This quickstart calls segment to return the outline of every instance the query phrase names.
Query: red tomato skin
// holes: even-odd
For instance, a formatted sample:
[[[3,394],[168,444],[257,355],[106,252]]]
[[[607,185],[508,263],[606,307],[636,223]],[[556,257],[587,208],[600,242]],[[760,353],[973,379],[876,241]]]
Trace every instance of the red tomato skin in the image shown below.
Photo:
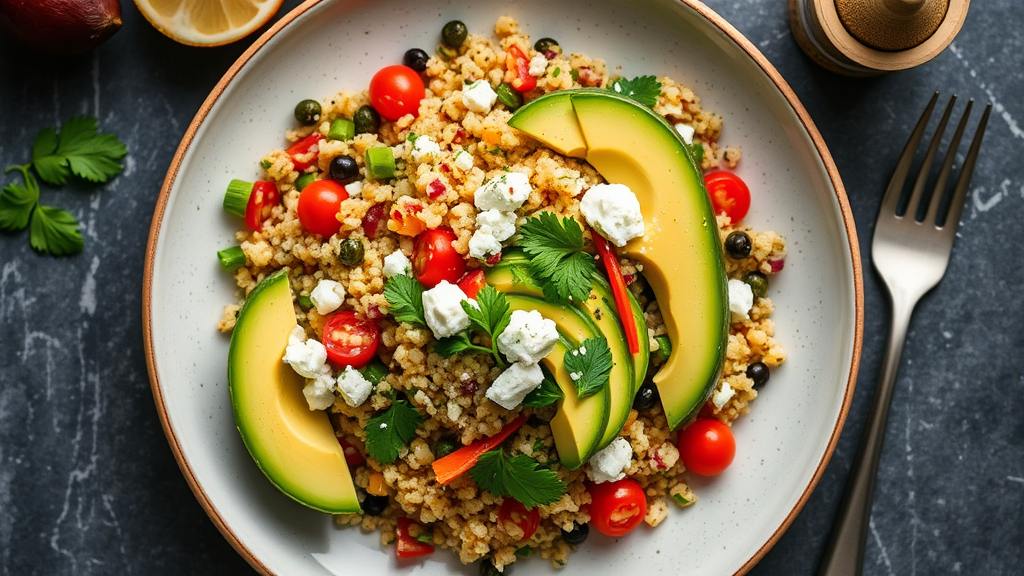
[[[539,526],[540,518],[539,510],[535,508],[529,510],[521,503],[510,497],[506,497],[499,508],[499,524],[504,524],[510,522],[520,527],[524,533],[522,540],[527,540],[535,534]]]
[[[721,473],[733,462],[736,447],[735,438],[729,426],[713,418],[700,418],[679,432],[677,444],[680,454],[686,468],[696,474],[704,476],[713,476]]]
[[[588,492],[592,495],[592,502],[589,508],[592,526],[602,534],[613,537],[625,536],[641,524],[647,513],[647,501],[643,489],[637,481],[627,477],[614,482],[594,483],[587,483]],[[623,520],[613,520],[612,516],[616,514],[630,511],[634,513]]]
[[[476,299],[477,294],[482,287],[486,284],[484,271],[480,269],[476,269],[467,272],[458,282],[459,287],[470,299]]]
[[[706,174],[704,179],[716,215],[724,212],[734,224],[740,221],[748,214],[751,199],[749,189],[743,180],[733,173],[725,171],[714,171]]]
[[[327,351],[328,360],[334,365],[339,367],[350,366],[354,368],[361,368],[370,362],[375,355],[379,344],[379,329],[375,322],[359,315],[352,311],[343,311],[332,315],[327,321],[324,328],[322,341]],[[341,339],[347,336],[360,336],[363,342],[359,345],[353,346],[348,344]]]
[[[396,536],[396,556],[403,559],[423,556],[432,554],[434,551],[434,545],[421,542],[412,537],[409,533],[409,529],[412,524],[412,520],[406,517],[402,517],[397,520]]]
[[[507,60],[506,64],[508,69],[515,72],[516,78],[512,81],[511,86],[519,92],[524,93],[531,91],[536,87],[537,79],[529,73],[529,66],[530,60],[518,46],[513,44],[509,47]]]
[[[407,114],[418,115],[419,105],[425,94],[425,86],[419,74],[407,66],[401,65],[393,65],[382,68],[374,75],[369,85],[369,95],[372,107],[384,118],[391,121],[395,121]]]
[[[365,463],[365,459],[354,443],[343,437],[338,437],[339,444],[341,445],[346,461],[350,468],[357,467]]]
[[[454,284],[462,277],[466,267],[465,260],[458,253],[452,244],[458,237],[448,228],[427,229],[418,235],[415,240],[412,260],[414,275],[419,282],[428,288],[432,288],[444,280]]]
[[[318,132],[314,132],[296,142],[285,151],[291,157],[295,170],[302,171],[316,164],[318,160],[319,150],[318,146],[320,141],[324,139],[324,136]],[[317,147],[316,151],[310,159],[304,161],[298,160],[294,157],[309,153],[315,145]]]
[[[254,231],[261,231],[264,218],[264,208],[271,208],[279,203],[280,197],[275,184],[269,181],[255,181],[246,207],[245,218],[247,225]]]
[[[349,197],[343,186],[334,180],[326,179],[313,181],[304,188],[300,194],[297,210],[297,214],[302,226],[311,232],[318,234],[326,238],[335,234],[340,228],[341,223],[336,218],[342,201]]]

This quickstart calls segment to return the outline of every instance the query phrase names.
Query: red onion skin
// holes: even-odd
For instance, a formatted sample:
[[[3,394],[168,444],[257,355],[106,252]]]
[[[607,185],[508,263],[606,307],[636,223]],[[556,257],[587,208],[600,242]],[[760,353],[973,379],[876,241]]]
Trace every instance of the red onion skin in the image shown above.
[[[122,23],[119,0],[0,0],[0,33],[38,52],[61,56],[77,55],[91,50],[106,40],[120,29]]]

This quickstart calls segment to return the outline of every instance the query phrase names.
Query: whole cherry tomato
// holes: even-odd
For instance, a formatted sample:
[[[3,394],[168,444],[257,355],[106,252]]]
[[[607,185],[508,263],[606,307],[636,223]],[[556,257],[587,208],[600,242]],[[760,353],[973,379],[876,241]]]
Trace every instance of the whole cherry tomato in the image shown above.
[[[453,283],[458,282],[465,270],[465,261],[458,253],[452,243],[458,239],[454,232],[446,228],[424,230],[415,239],[412,262],[414,274],[417,280],[428,288],[432,288],[443,280]]]
[[[285,151],[291,157],[295,170],[302,171],[316,164],[318,160],[319,150],[319,142],[325,138],[318,132],[313,132],[312,134],[296,142]],[[297,156],[308,154],[312,152],[312,156],[305,160],[297,160]]]
[[[275,184],[269,181],[258,181],[254,183],[246,208],[245,219],[247,224],[253,231],[260,231],[264,220],[270,216],[270,210],[279,204],[280,196]]]
[[[724,212],[734,224],[740,221],[748,214],[751,199],[749,189],[743,180],[731,172],[721,171],[713,171],[704,176],[706,186],[716,215]]]
[[[733,461],[736,447],[734,435],[727,425],[714,418],[703,418],[695,421],[679,432],[677,443],[681,457],[687,469],[699,475],[708,476],[718,475],[726,469]]]
[[[462,291],[471,299],[475,299],[478,292],[485,284],[485,275],[482,269],[470,270],[459,280],[457,284]]]
[[[360,316],[353,311],[342,311],[331,316],[324,327],[323,336],[323,341],[329,361],[336,366],[351,366],[355,368],[361,368],[372,360],[377,350],[379,341],[379,330],[375,322]]]
[[[614,537],[626,535],[638,526],[647,514],[647,501],[643,489],[637,481],[627,477],[617,481],[588,484],[588,491],[593,499],[590,507],[591,525],[603,534]]]
[[[524,534],[521,539],[526,540],[534,535],[539,527],[540,519],[539,509],[535,508],[529,510],[520,502],[510,497],[506,497],[499,509],[499,524],[513,523],[523,530]]]
[[[311,232],[326,237],[330,237],[340,229],[340,223],[337,218],[341,202],[349,197],[343,185],[333,180],[323,179],[310,182],[300,193],[297,210],[297,214],[302,226]]]
[[[372,106],[383,117],[389,120],[394,121],[407,114],[417,115],[420,102],[425,96],[425,86],[419,74],[409,67],[402,65],[392,65],[381,69],[373,77],[369,85],[369,95]]]

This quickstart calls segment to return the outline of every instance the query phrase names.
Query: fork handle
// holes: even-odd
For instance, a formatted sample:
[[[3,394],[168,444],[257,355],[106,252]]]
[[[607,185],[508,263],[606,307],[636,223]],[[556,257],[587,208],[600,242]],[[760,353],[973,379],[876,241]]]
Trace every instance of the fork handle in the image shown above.
[[[860,576],[863,570],[865,546],[871,511],[873,493],[893,390],[910,319],[916,300],[893,295],[893,313],[887,349],[880,378],[874,394],[871,409],[862,437],[861,442],[837,517],[819,569],[819,576]]]

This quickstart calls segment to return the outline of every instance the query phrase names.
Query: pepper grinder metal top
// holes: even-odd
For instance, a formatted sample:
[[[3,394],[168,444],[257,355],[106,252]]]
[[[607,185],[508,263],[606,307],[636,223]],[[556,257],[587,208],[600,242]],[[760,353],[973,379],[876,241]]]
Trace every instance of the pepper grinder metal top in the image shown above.
[[[963,25],[970,0],[789,0],[789,14],[794,36],[801,48],[817,63],[834,72],[851,76],[872,76],[919,65],[938,55],[953,39]]]

